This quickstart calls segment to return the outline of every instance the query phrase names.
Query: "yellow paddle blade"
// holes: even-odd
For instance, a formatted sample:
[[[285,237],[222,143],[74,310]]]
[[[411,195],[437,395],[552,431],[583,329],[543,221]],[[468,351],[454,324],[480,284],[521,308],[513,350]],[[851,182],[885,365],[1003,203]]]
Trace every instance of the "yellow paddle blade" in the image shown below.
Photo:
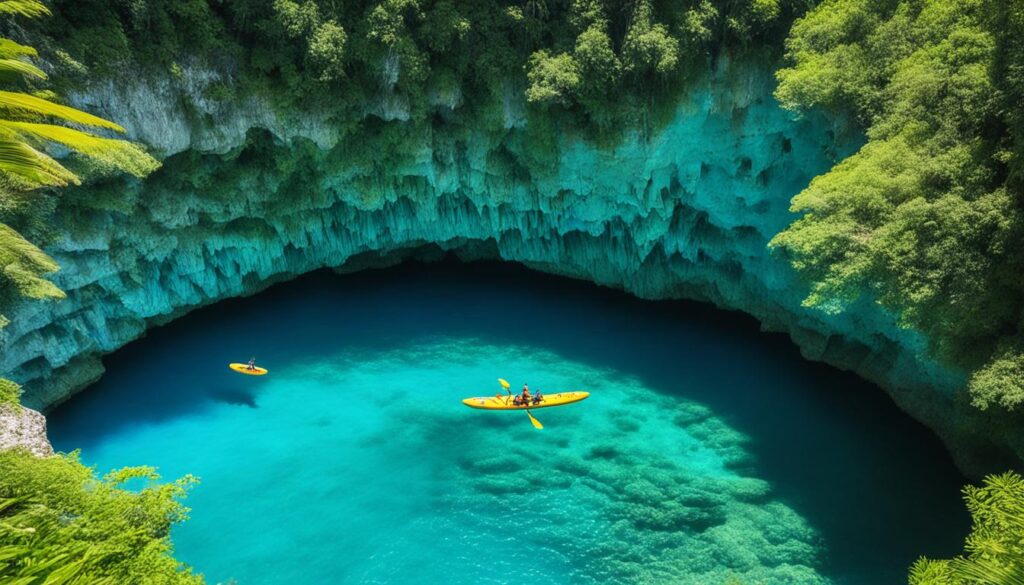
[[[531,422],[536,429],[543,429],[543,425],[541,424],[539,420],[538,420],[528,411],[526,411]]]
[[[510,383],[503,379],[499,378],[498,380],[501,385],[506,389],[510,388]]]

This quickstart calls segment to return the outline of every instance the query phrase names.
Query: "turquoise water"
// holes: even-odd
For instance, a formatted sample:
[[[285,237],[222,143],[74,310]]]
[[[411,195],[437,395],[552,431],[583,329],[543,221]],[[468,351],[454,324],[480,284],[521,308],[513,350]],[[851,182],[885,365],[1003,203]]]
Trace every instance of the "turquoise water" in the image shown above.
[[[233,579],[242,584],[349,583],[725,583],[876,584],[905,582],[906,567],[919,555],[950,555],[959,549],[968,523],[959,498],[961,478],[935,438],[892,406],[880,390],[853,377],[803,360],[783,336],[760,334],[751,319],[698,304],[640,301],[619,293],[503,265],[438,263],[344,276],[319,274],[192,313],[108,358],[106,377],[50,415],[51,436],[58,450],[82,449],[82,458],[102,471],[127,465],[156,464],[166,479],[192,472],[203,480],[188,498],[193,518],[173,531],[178,556],[216,583]],[[498,376],[550,392],[586,388],[593,396],[579,405],[535,411],[546,429],[535,431],[524,413],[472,411],[458,403],[462,397],[496,393]],[[252,355],[272,372],[262,379],[233,374],[225,365]]]

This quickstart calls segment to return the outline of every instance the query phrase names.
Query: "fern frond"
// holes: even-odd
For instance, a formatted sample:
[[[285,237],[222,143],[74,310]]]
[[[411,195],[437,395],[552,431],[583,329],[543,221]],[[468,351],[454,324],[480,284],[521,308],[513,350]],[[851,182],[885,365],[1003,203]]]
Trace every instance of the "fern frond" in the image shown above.
[[[6,129],[26,139],[47,143],[56,143],[91,158],[96,161],[129,173],[137,177],[144,177],[160,165],[137,145],[126,141],[101,137],[71,128],[56,125],[0,120],[0,129]]]
[[[30,18],[51,14],[50,10],[39,0],[0,0],[0,14],[18,15]]]
[[[989,585],[1024,585],[1024,566],[1018,565],[1005,566],[987,559],[967,559],[959,557],[949,561],[949,565],[953,575],[959,579],[968,583],[977,582]]]
[[[932,560],[922,557],[911,566],[909,577],[909,585],[953,585],[949,573],[948,561],[942,560]]]
[[[58,104],[23,93],[0,91],[0,109],[6,110],[8,114],[39,117],[54,118],[81,125],[112,130],[123,133],[124,128],[114,123],[101,118],[70,107]]]
[[[16,78],[20,76],[26,76],[38,79],[47,79],[47,74],[34,65],[26,61],[19,59],[5,59],[0,59],[0,75],[7,79]]]
[[[52,158],[27,144],[16,136],[12,136],[7,133],[0,133],[0,173],[4,174],[14,187],[25,190],[46,186],[65,186],[79,183],[78,178]]]
[[[40,249],[26,240],[17,232],[4,224],[0,224],[0,277],[10,283],[23,296],[38,299],[57,299],[64,298],[65,294],[51,282],[41,277],[59,269],[57,263]]]
[[[30,57],[34,57],[38,55],[37,51],[32,47],[20,44],[12,40],[0,37],[0,58]]]

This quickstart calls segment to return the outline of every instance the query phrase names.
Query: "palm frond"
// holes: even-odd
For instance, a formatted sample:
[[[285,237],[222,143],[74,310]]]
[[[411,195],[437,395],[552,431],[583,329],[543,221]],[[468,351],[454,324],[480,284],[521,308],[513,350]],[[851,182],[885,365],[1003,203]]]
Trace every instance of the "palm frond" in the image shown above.
[[[0,223],[0,267],[16,262],[31,268],[36,271],[44,273],[56,272],[59,268],[58,264],[41,250],[26,240],[13,229],[4,224]]]
[[[43,278],[43,275],[57,271],[59,267],[56,262],[37,247],[26,240],[17,232],[4,224],[0,224],[0,278],[9,282],[23,296],[38,299],[59,299],[65,296],[53,283]]]
[[[26,76],[38,79],[47,79],[47,74],[34,65],[26,61],[19,59],[0,58],[0,74],[6,78],[11,79],[20,76]]]
[[[112,122],[76,109],[58,104],[23,93],[0,91],[0,109],[6,110],[9,115],[15,115],[54,118],[81,125],[112,130],[124,133],[124,128]]]
[[[39,0],[0,0],[0,14],[18,15],[30,18],[51,14],[50,10]]]
[[[948,562],[953,575],[963,581],[969,583],[977,582],[987,585],[1024,585],[1024,567],[1017,565],[1003,565],[988,559],[978,558],[968,559],[959,557]]]
[[[18,191],[29,191],[43,187],[64,186],[80,183],[78,177],[46,152],[49,147],[58,145],[85,156],[93,164],[92,171],[123,171],[142,178],[160,165],[137,144],[96,135],[78,128],[99,129],[125,133],[124,127],[99,117],[49,100],[47,95],[0,91],[0,186]],[[7,225],[0,224],[0,294],[6,296],[10,290],[16,295],[40,299],[60,299],[65,294],[43,276],[57,270],[58,266],[50,257]],[[29,78],[46,79],[46,72],[24,58],[37,56],[35,49],[0,37],[0,81]],[[34,17],[51,13],[40,0],[0,0],[0,14]],[[46,583],[78,581],[79,571],[72,562],[50,577]],[[9,322],[0,314],[0,329]],[[78,127],[74,128],[49,122],[58,122]]]
[[[7,133],[0,133],[0,173],[3,173],[13,186],[22,190],[27,190],[47,186],[65,186],[79,183],[78,178],[72,173],[46,154],[39,151],[18,138]]]
[[[159,163],[137,145],[127,141],[101,137],[71,128],[54,125],[0,120],[0,129],[6,129],[26,139],[47,143],[56,143],[86,156],[98,162],[139,177],[147,175],[158,167]]]
[[[4,58],[25,57],[35,57],[38,53],[33,47],[22,45],[12,40],[4,38],[0,38],[0,57]]]

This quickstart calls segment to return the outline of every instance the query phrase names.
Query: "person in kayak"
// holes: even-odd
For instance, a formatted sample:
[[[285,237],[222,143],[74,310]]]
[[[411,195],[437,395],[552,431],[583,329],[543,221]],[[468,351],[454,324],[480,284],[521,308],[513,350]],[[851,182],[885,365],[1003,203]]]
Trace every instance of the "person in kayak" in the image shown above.
[[[520,398],[521,405],[529,405],[531,396],[528,386],[525,382]]]
[[[250,371],[256,371],[255,361],[255,357],[253,355],[249,361],[247,365],[247,369]]]
[[[537,390],[534,394],[532,400],[532,404],[536,405],[540,404],[543,400],[543,396],[540,390]]]

